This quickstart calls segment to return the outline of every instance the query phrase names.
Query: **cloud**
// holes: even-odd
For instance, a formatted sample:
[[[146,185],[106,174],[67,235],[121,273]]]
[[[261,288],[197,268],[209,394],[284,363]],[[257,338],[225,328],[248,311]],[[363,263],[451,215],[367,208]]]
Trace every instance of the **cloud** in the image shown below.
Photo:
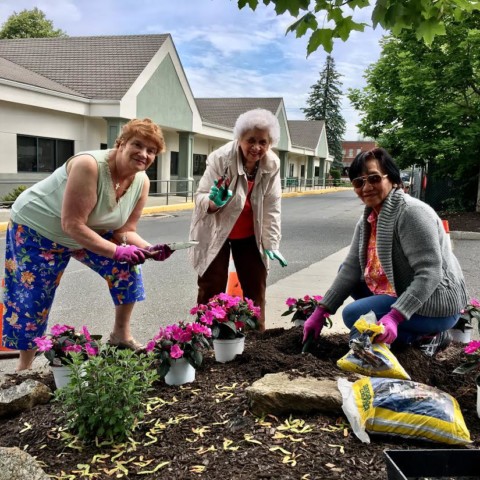
[[[66,0],[5,0],[0,5],[0,23],[15,11],[37,7],[58,27],[71,36],[170,33],[174,42],[194,95],[198,97],[283,97],[289,119],[303,119],[301,108],[305,107],[310,88],[317,81],[328,54],[320,49],[306,58],[307,35],[297,39],[293,33],[285,34],[287,27],[295,20],[288,15],[276,16],[272,5],[259,4],[255,12],[247,7],[239,10],[235,0]],[[382,33],[367,27],[365,33],[353,32],[348,42],[335,42],[333,54],[338,72],[342,75],[343,89],[364,87],[363,72],[367,66],[377,60],[380,52],[378,41]],[[346,139],[357,138],[356,124],[360,119],[345,97],[342,113],[348,124]],[[371,10],[355,10],[355,20],[370,23]]]

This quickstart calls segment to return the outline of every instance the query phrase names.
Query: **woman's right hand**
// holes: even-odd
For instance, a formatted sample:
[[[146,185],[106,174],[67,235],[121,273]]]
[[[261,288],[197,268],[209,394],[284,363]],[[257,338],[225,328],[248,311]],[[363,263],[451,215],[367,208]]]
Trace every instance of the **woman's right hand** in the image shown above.
[[[126,263],[130,265],[134,265],[143,264],[145,261],[145,255],[144,250],[134,245],[123,246],[121,245],[117,245],[113,258],[113,260],[117,261],[121,263]]]
[[[209,199],[214,203],[216,207],[220,208],[224,206],[231,197],[232,197],[233,193],[232,191],[228,189],[228,186],[224,184],[222,187],[217,187],[218,180],[214,180],[214,185],[210,188]]]
[[[305,343],[310,335],[313,334],[314,339],[317,339],[320,334],[322,329],[325,324],[325,318],[329,316],[329,314],[325,307],[317,306],[313,314],[305,321],[304,326],[304,330],[303,342]]]

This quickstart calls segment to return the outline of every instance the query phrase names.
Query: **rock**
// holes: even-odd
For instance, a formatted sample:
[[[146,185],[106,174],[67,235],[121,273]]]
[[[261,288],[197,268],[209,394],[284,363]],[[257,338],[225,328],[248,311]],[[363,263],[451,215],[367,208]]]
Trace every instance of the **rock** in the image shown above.
[[[258,416],[265,413],[276,414],[283,414],[293,412],[309,412],[316,411],[341,413],[342,398],[335,380],[319,380],[309,377],[291,378],[287,373],[277,373],[275,374],[268,374],[256,381],[249,387],[247,387],[246,392],[252,412]]]
[[[0,447],[0,480],[49,480],[50,477],[42,470],[34,458],[26,452],[16,447],[10,448]]]
[[[0,389],[0,417],[15,414],[29,409],[38,404],[44,404],[50,401],[52,394],[52,392],[49,387],[40,382],[30,379],[29,379],[22,383],[5,389]]]

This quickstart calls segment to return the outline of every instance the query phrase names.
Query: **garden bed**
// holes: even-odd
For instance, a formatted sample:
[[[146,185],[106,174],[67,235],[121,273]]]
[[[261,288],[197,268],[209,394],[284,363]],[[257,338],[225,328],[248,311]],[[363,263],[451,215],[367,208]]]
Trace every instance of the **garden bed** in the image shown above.
[[[397,450],[429,448],[440,449],[446,445],[391,437],[371,436],[371,444],[364,444],[353,434],[343,415],[310,414],[257,418],[249,412],[245,388],[267,373],[286,372],[318,378],[353,377],[337,368],[336,361],[348,351],[346,335],[323,335],[311,354],[301,355],[301,326],[289,330],[279,329],[269,330],[264,334],[248,333],[244,354],[225,364],[216,363],[212,352],[208,353],[201,368],[197,371],[195,382],[182,387],[167,386],[162,381],[156,384],[148,404],[149,413],[136,430],[132,442],[122,445],[83,445],[72,437],[65,439],[51,404],[37,407],[14,418],[0,420],[0,446],[18,446],[35,456],[49,475],[58,479],[109,479],[113,478],[140,479],[225,479],[340,479],[383,480],[387,477],[384,450]],[[411,348],[394,352],[413,380],[440,388],[458,400],[473,442],[469,448],[480,448],[480,421],[476,412],[476,390],[473,374],[464,376],[451,373],[460,364],[463,345],[454,344],[435,358],[427,358],[418,350]],[[53,378],[49,374],[44,380],[53,388]],[[12,377],[11,382],[16,382],[18,377]]]

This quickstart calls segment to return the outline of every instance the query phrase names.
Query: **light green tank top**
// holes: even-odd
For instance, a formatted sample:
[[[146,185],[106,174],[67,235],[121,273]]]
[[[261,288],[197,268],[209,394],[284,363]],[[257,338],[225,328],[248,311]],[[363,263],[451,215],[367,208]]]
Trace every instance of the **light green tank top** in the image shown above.
[[[87,226],[98,233],[117,229],[124,225],[132,212],[141,195],[146,177],[145,171],[136,174],[134,180],[126,192],[117,203],[107,160],[110,150],[79,152],[65,164],[57,169],[48,177],[24,191],[17,199],[12,206],[11,219],[16,223],[28,226],[52,241],[72,249],[79,249],[83,247],[66,234],[61,228],[61,214],[63,198],[67,180],[66,165],[79,155],[88,154],[95,158],[98,164],[97,202],[87,221]]]

